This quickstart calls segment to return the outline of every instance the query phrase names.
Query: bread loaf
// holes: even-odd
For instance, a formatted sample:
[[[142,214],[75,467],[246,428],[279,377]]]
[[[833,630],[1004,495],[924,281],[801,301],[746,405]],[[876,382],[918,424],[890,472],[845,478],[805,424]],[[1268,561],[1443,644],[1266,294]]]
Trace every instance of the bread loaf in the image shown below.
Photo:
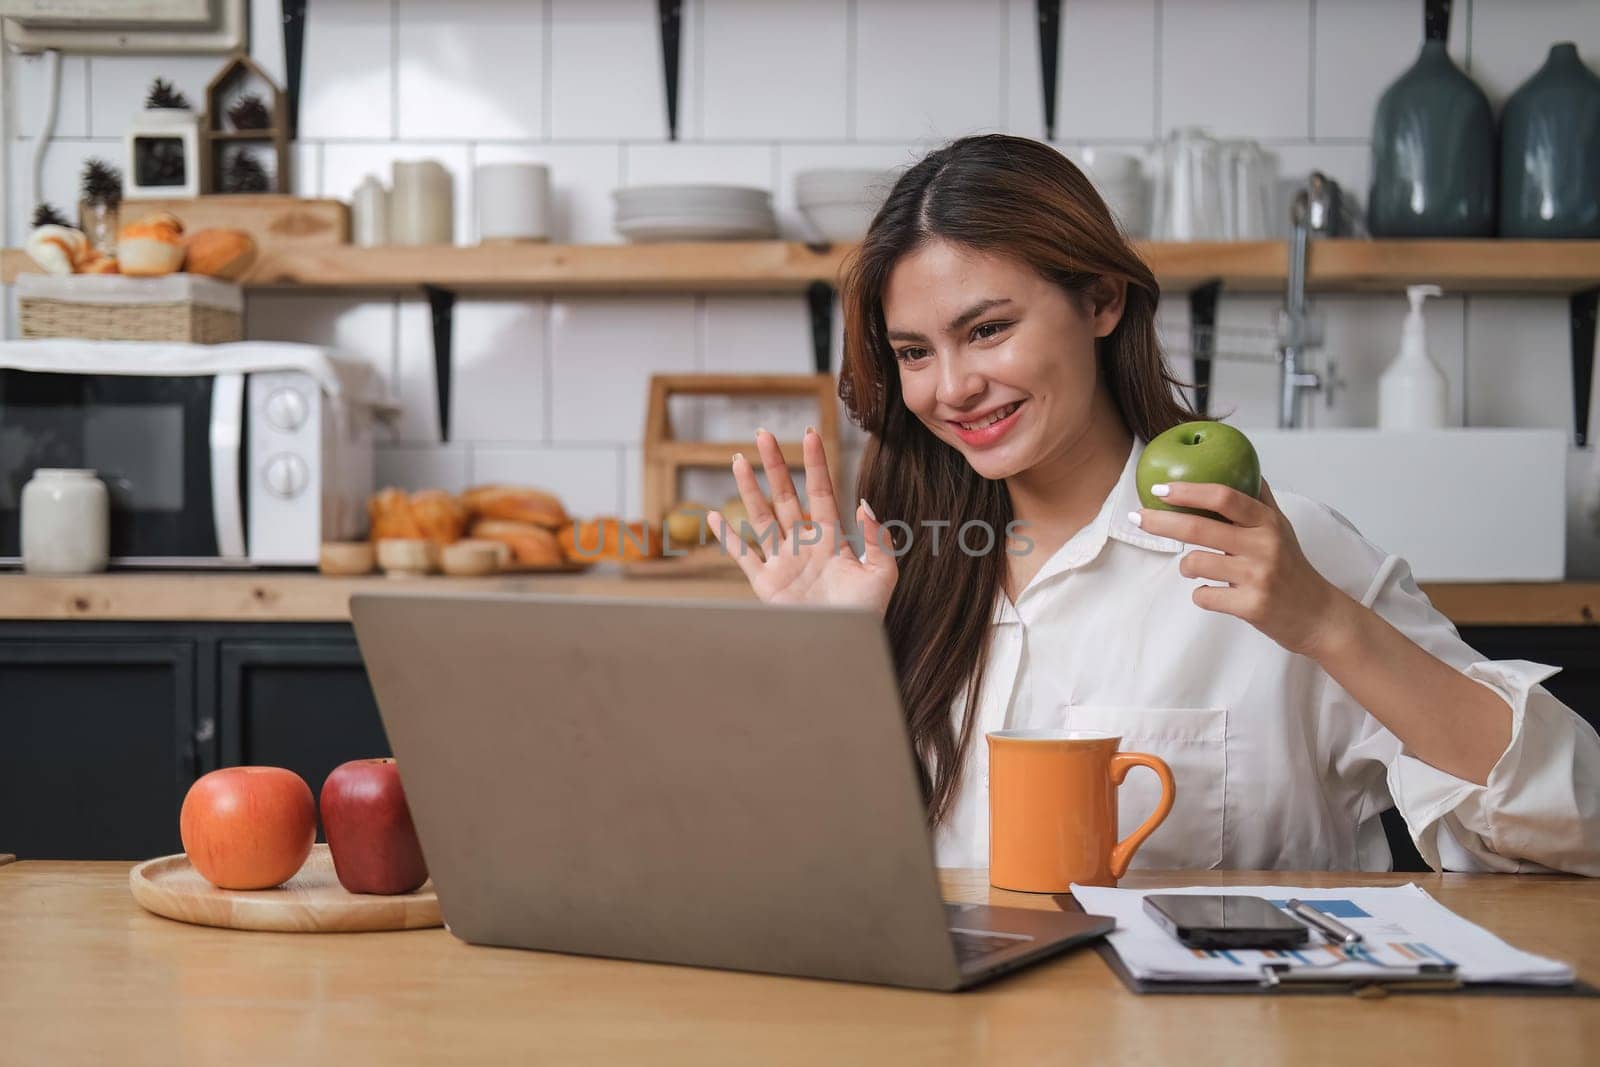
[[[122,274],[133,276],[156,276],[172,273],[180,268],[184,260],[183,225],[175,215],[163,212],[124,225],[119,234],[117,257]]]
[[[186,240],[186,256],[183,268],[188,272],[234,281],[242,276],[255,259],[257,248],[254,239],[245,231],[219,228],[200,230]]]
[[[409,501],[411,514],[419,529],[422,536],[440,545],[450,544],[461,539],[464,535],[468,521],[466,509],[453,495],[441,490],[423,490],[412,494]]]
[[[663,548],[659,529],[645,522],[625,523],[614,516],[571,522],[559,531],[561,548],[567,559],[577,562],[616,561],[624,562],[661,556]]]
[[[424,536],[412,510],[409,497],[404,490],[388,486],[368,500],[370,538],[374,542],[389,538],[414,539]]]
[[[559,567],[566,561],[556,534],[536,524],[497,519],[480,519],[471,526],[471,536],[476,539],[497,541],[508,545],[517,564],[528,566]]]
[[[553,530],[568,525],[568,515],[560,500],[552,494],[535,488],[504,485],[483,485],[468,489],[460,498],[473,518],[500,519],[529,523]]]

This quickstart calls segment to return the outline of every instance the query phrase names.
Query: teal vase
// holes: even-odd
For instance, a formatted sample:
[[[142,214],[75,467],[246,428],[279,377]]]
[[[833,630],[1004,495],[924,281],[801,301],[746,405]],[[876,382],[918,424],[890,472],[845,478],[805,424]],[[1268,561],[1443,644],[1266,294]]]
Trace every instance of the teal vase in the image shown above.
[[[1501,186],[1498,227],[1502,236],[1536,238],[1600,238],[1600,77],[1583,64],[1573,43],[1554,44],[1543,66],[1507,100],[1501,119]]]
[[[1374,237],[1478,237],[1494,235],[1496,220],[1496,131],[1491,107],[1485,94],[1449,57],[1445,43],[1448,13],[1442,29],[1430,19],[1427,38],[1415,63],[1383,93],[1375,114],[1372,139],[1372,174],[1368,205],[1368,229]]]

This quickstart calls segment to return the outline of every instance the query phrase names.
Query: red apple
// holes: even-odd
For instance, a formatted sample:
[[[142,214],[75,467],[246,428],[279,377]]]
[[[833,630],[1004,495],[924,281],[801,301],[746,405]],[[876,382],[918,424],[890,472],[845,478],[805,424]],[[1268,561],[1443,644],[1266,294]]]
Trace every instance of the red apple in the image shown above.
[[[354,760],[337,767],[324,782],[320,799],[323,828],[340,883],[348,892],[391,895],[413,892],[427,880],[428,873],[395,761],[389,758]]]
[[[245,890],[264,889],[279,885],[295,875],[307,858],[315,838],[316,809],[309,786],[298,774],[284,768],[247,766],[218,769],[201,777],[189,788],[180,811],[180,837],[191,864],[207,880],[222,889]]]

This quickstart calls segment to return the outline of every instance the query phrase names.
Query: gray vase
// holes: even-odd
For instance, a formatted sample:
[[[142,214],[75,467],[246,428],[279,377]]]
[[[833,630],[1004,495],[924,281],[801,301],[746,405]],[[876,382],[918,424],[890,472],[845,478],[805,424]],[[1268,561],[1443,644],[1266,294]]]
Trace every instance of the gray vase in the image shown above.
[[[1491,237],[1495,228],[1496,131],[1492,111],[1485,93],[1449,58],[1443,37],[1429,34],[1415,63],[1383,93],[1375,114],[1372,139],[1372,181],[1369,189],[1368,228],[1374,237]]]
[[[1553,45],[1543,66],[1507,100],[1501,119],[1502,142],[1499,226],[1501,236],[1537,238],[1600,238],[1600,78],[1580,61],[1575,44],[1564,42]]]

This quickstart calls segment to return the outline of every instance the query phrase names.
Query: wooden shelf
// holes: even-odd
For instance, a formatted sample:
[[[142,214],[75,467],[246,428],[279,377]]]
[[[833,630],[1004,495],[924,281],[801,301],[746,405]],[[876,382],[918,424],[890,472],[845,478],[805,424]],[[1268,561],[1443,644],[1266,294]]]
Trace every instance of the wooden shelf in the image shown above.
[[[420,246],[302,248],[264,253],[243,282],[249,286],[371,291],[413,290],[428,285],[459,292],[799,291],[816,281],[837,285],[840,269],[853,246],[839,245],[820,250],[797,242],[762,241],[681,244]],[[1432,282],[1450,292],[1569,293],[1600,284],[1600,241],[1442,240],[1389,241],[1332,239],[1312,241],[1308,287],[1317,292],[1397,292],[1409,283]],[[1140,243],[1140,251],[1168,292],[1181,292],[1218,279],[1226,292],[1279,292],[1288,266],[1286,242],[1268,242]],[[5,283],[36,267],[21,250],[6,250],[0,260]]]

